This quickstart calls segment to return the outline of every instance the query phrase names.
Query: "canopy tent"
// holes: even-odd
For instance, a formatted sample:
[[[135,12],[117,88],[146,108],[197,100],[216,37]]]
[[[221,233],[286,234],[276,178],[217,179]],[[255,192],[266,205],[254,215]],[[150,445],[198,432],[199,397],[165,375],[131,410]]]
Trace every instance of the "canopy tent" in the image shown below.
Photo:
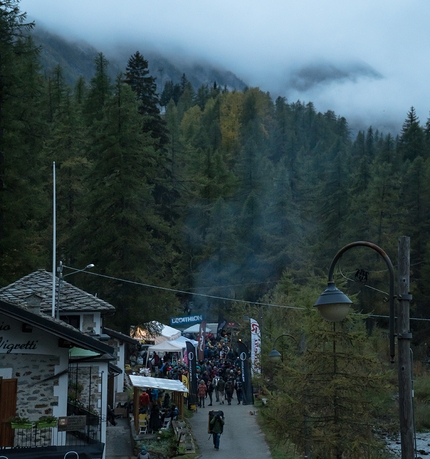
[[[168,390],[173,392],[172,398],[178,409],[180,416],[183,417],[183,409],[184,405],[183,400],[183,395],[189,392],[188,390],[182,381],[164,378],[158,378],[135,375],[129,375],[130,380],[134,390],[134,420],[136,432],[138,432],[139,416],[139,402],[140,390],[143,389],[154,388],[164,390]]]
[[[172,341],[168,341],[172,344],[179,345],[181,345],[183,349],[184,348],[186,347],[186,343],[187,341],[191,342],[194,346],[197,346],[198,345],[198,341],[182,336]]]
[[[177,352],[181,353],[184,346],[185,347],[186,346],[181,343],[176,343],[176,339],[175,341],[165,341],[148,347],[148,351],[151,352]]]
[[[184,350],[186,347],[186,342],[189,341],[195,346],[197,346],[198,342],[184,337],[180,337],[176,339],[169,341],[165,341],[161,343],[154,345],[148,347],[148,351],[147,356],[146,365],[148,368],[148,360],[150,356],[150,353],[155,352],[175,352],[180,354],[180,358],[183,359],[184,357]]]
[[[146,367],[148,367],[148,363],[149,359],[152,355],[153,352],[160,353],[170,352],[179,353],[181,358],[183,358],[183,347],[186,347],[180,343],[176,343],[174,339],[173,341],[165,341],[148,347],[148,350],[146,360]]]
[[[154,321],[153,323],[159,327],[161,331],[159,335],[151,335],[145,330],[139,327],[134,328],[132,333],[133,338],[143,340],[153,340],[157,344],[164,342],[164,341],[173,340],[181,336],[181,331],[167,325],[162,324]]]
[[[142,389],[149,388],[154,388],[178,392],[186,393],[189,391],[186,387],[181,381],[172,379],[151,377],[136,375],[129,375],[131,383],[133,387]]]
[[[200,324],[195,324],[189,327],[184,330],[183,329],[183,333],[199,333],[200,328]],[[212,330],[207,325],[205,331],[207,332],[211,332]]]

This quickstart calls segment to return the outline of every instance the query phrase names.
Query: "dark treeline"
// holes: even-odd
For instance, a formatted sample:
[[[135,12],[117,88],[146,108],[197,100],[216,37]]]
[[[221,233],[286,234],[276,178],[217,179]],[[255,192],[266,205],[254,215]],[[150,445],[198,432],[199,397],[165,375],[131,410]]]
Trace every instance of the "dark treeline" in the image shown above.
[[[256,302],[272,291],[285,271],[302,284],[309,275],[325,278],[328,264],[339,248],[354,240],[368,240],[383,247],[395,263],[397,256],[397,236],[411,236],[412,283],[414,296],[413,315],[425,317],[430,288],[425,281],[428,276],[430,206],[430,121],[422,127],[412,107],[397,138],[368,128],[352,140],[346,119],[330,111],[319,114],[311,103],[289,102],[252,87],[240,92],[212,85],[194,89],[184,76],[179,84],[170,82],[160,89],[148,71],[148,63],[138,51],[130,57],[125,71],[112,82],[107,73],[109,63],[102,53],[95,59],[96,74],[91,81],[78,80],[72,89],[65,82],[60,65],[47,75],[39,66],[38,51],[28,35],[30,27],[14,0],[0,1],[0,285],[5,285],[38,268],[52,269],[52,162],[57,164],[57,259],[78,268],[94,262],[96,272],[108,277],[78,275],[69,279],[118,307],[115,323],[126,331],[129,324],[181,314],[186,310],[201,311],[214,320],[220,309],[231,306],[226,300],[174,293],[171,289]],[[357,269],[365,259],[360,251],[357,255]],[[130,280],[136,284],[117,281],[110,277]],[[136,283],[158,286],[162,289],[141,286]]]

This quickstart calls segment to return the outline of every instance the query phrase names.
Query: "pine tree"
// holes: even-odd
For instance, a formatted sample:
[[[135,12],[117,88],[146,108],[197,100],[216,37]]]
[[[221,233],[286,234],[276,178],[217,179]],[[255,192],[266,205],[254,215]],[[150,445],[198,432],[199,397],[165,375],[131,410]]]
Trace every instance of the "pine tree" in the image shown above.
[[[149,75],[148,63],[140,53],[136,52],[128,61],[124,82],[129,85],[136,95],[139,112],[143,118],[142,129],[144,133],[148,133],[153,140],[153,147],[155,151],[158,170],[154,175],[153,189],[153,193],[161,215],[165,218],[169,218],[175,197],[175,193],[171,185],[171,178],[172,172],[170,159],[168,156],[167,145],[169,141],[166,121],[161,117],[159,107],[158,109],[159,101],[156,91],[156,78]]]
[[[351,317],[339,324],[326,323],[313,311],[308,311],[300,315],[300,330],[294,329],[294,322],[289,319],[284,321],[282,331],[287,329],[296,341],[288,340],[282,347],[283,361],[270,371],[274,378],[272,395],[262,415],[270,424],[272,431],[279,437],[292,442],[299,451],[308,452],[313,457],[321,457],[333,459],[344,457],[356,458],[369,457],[379,457],[383,450],[383,442],[374,435],[379,426],[377,418],[383,408],[378,401],[387,388],[390,375],[376,358],[365,330],[364,320],[360,316]],[[308,296],[303,287],[295,296]]]
[[[425,151],[424,146],[424,133],[421,127],[414,107],[411,108],[403,125],[398,145],[398,149],[404,160],[408,160],[413,161],[418,156],[423,156]]]
[[[182,94],[184,90],[185,86],[183,88],[180,83],[175,84],[170,80],[165,83],[162,93],[160,97],[160,106],[167,106],[171,99],[177,105]]]
[[[94,60],[95,64],[95,75],[91,80],[90,87],[86,96],[84,115],[87,125],[89,126],[97,120],[101,119],[103,115],[103,108],[112,93],[112,84],[108,72],[109,61],[105,57],[103,53],[99,53]]]
[[[208,85],[203,85],[198,88],[198,89],[195,95],[194,101],[200,108],[203,111],[208,100],[209,100],[210,96]]]
[[[329,257],[334,253],[336,248],[342,246],[344,241],[346,226],[346,221],[348,214],[348,189],[349,183],[347,179],[349,175],[348,149],[339,136],[327,156],[327,166],[325,169],[325,175],[320,187],[318,200],[316,205],[319,224],[319,239],[321,250],[320,256],[324,258]]]
[[[60,65],[57,65],[53,71],[51,75],[49,75],[47,83],[47,93],[48,121],[52,122],[55,115],[56,110],[58,110],[67,89],[64,76],[63,71]]]
[[[49,198],[43,195],[40,154],[45,128],[41,114],[41,96],[43,85],[39,74],[38,51],[33,42],[27,35],[34,24],[26,22],[26,15],[19,10],[18,1],[12,0],[5,0],[0,3],[0,183],[0,251],[2,258],[0,269],[0,285],[4,285],[26,274],[47,261],[47,250],[43,246],[44,225],[42,219],[46,212],[49,204]]]
[[[87,95],[87,86],[85,81],[83,77],[81,75],[77,80],[75,85],[74,92],[74,97],[78,105],[84,104],[83,103]]]
[[[430,227],[430,167],[429,160],[425,161],[421,156],[417,156],[411,163],[407,163],[408,167],[403,176],[400,208],[401,220],[400,225],[402,233],[410,236],[411,250],[411,260],[413,260],[412,272],[415,285],[414,292],[414,302],[416,311],[420,316],[427,317],[427,311],[428,279],[423,274],[423,270],[425,263],[426,249]]]
[[[96,123],[95,135],[89,146],[94,163],[90,173],[91,181],[90,189],[84,201],[87,209],[87,220],[76,228],[76,241],[83,241],[79,261],[90,260],[100,268],[100,272],[109,276],[118,277],[139,283],[168,287],[173,280],[172,263],[175,256],[169,226],[156,214],[154,200],[149,183],[154,181],[153,175],[156,170],[156,158],[151,137],[142,131],[142,117],[139,113],[135,95],[129,86],[124,84],[120,75],[117,79],[114,93],[106,102],[101,120]],[[118,308],[114,321],[124,332],[132,324],[141,324],[155,317],[165,321],[175,306],[174,297],[163,290],[110,280],[99,280],[90,286]]]
[[[124,80],[132,89],[136,93],[136,97],[139,103],[139,113],[144,116],[143,131],[151,133],[151,137],[155,140],[156,144],[159,148],[163,148],[168,141],[167,137],[166,124],[160,115],[160,111],[158,107],[159,101],[157,93],[156,78],[149,75],[148,62],[138,51],[129,58],[125,73]]]
[[[81,207],[77,204],[86,194],[90,167],[90,163],[86,155],[86,150],[88,142],[87,133],[81,112],[82,106],[68,90],[63,96],[50,125],[50,132],[45,141],[43,153],[49,164],[55,161],[57,173],[57,188],[56,192],[57,210],[57,232],[58,258],[62,260],[67,264],[73,266],[79,245],[72,248],[71,231],[84,217]]]
[[[181,117],[185,112],[195,104],[194,101],[195,95],[194,90],[190,82],[185,79],[181,84],[181,89],[180,96],[177,103],[178,111]],[[183,82],[183,87],[182,85]]]

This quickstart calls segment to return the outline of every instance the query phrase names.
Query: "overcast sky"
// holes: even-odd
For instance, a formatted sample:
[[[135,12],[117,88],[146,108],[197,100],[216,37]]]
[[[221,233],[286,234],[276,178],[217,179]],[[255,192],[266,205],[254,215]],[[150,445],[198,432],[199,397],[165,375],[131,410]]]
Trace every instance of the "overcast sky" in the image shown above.
[[[275,96],[284,95],[291,102],[298,100],[313,102],[318,111],[334,110],[337,115],[345,116],[350,124],[362,121],[364,126],[372,125],[384,129],[393,126],[398,132],[411,106],[415,107],[423,125],[429,116],[430,106],[429,76],[430,64],[430,0],[271,0],[42,0],[21,0],[20,9],[45,28],[73,39],[83,39],[105,53],[118,44],[132,43],[145,56],[145,49],[156,49],[196,59],[202,58],[232,71],[250,86],[257,86]]]

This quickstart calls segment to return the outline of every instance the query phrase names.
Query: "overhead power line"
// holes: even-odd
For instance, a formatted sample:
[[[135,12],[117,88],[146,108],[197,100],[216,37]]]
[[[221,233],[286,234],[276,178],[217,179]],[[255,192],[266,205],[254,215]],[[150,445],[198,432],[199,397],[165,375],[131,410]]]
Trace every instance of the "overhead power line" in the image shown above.
[[[275,307],[287,309],[301,310],[305,310],[305,308],[301,307],[271,303],[260,302],[245,300],[231,298],[186,291],[144,283],[101,274],[90,271],[85,271],[85,274],[104,278],[120,282],[127,283],[144,287],[167,291],[174,293],[179,293],[187,295],[196,296],[213,299],[238,303],[243,303],[261,306]],[[389,316],[374,314],[364,314],[369,317],[382,318],[389,318]],[[410,320],[421,321],[430,321],[430,318],[415,318],[411,317]],[[73,268],[69,268],[71,269],[76,270]]]
[[[93,272],[94,271],[85,271],[85,273],[94,276],[102,277],[108,279],[131,284],[145,287],[150,288],[157,289],[174,293],[179,293],[188,295],[220,300],[240,303],[255,304],[253,305],[268,306],[277,307],[290,309],[305,310],[301,307],[282,305],[270,303],[259,302],[244,300],[230,298],[187,291],[165,287],[157,286],[140,282],[124,279],[112,276],[105,275]]]

